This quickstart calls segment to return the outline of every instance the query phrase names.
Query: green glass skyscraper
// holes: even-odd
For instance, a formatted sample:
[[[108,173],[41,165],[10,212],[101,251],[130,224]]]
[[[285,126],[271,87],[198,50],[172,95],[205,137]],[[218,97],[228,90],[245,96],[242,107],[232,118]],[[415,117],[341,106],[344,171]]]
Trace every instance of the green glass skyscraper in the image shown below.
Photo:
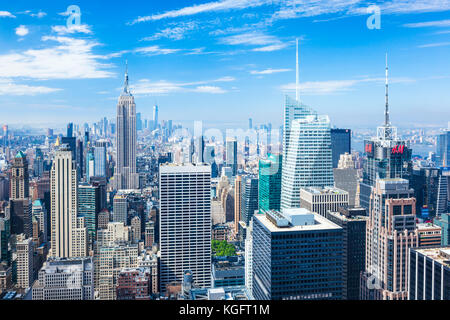
[[[280,210],[281,194],[281,190],[282,154],[269,154],[267,159],[261,160],[259,162],[259,210],[263,212],[271,210]]]
[[[99,187],[86,184],[80,184],[78,190],[78,213],[79,217],[84,217],[87,229],[88,234],[89,244],[91,245],[96,238],[97,220],[97,214],[99,213],[100,207]]]

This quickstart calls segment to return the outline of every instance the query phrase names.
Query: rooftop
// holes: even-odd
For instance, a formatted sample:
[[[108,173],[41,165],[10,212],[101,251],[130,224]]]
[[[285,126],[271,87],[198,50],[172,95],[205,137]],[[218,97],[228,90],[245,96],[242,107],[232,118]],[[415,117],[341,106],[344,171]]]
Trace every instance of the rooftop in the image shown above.
[[[432,248],[414,249],[415,251],[428,257],[445,266],[450,267],[450,247],[439,247],[435,248]]]
[[[310,193],[315,194],[348,194],[348,192],[344,190],[334,187],[326,187],[322,188],[314,187],[307,187],[301,189],[304,190]]]
[[[310,212],[309,210],[302,208],[292,208],[284,211],[282,215],[286,215],[286,218],[289,220],[288,214],[294,223],[291,222],[290,226],[284,227],[279,227],[272,223],[265,214],[255,214],[254,218],[258,220],[271,232],[288,232],[303,231],[326,230],[331,230],[342,229],[339,226],[326,219],[326,218],[316,213]],[[313,224],[305,224],[295,223],[299,220],[303,220],[303,218],[309,220],[313,217]]]

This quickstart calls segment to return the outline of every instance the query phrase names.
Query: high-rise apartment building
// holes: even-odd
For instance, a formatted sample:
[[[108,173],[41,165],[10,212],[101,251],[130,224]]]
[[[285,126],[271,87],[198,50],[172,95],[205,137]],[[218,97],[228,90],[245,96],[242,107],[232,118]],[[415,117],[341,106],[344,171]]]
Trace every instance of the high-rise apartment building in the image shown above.
[[[117,128],[116,139],[116,163],[114,179],[115,183],[117,189],[139,189],[139,176],[136,172],[136,141],[137,137],[136,124],[136,107],[134,97],[129,90],[128,77],[128,69],[125,75],[125,80],[124,89],[119,99],[117,107],[117,117],[116,124]]]
[[[55,152],[55,156],[51,171],[51,244],[52,256],[61,258],[82,257],[87,255],[87,231],[84,225],[84,218],[78,216],[78,190],[77,171],[75,163],[72,158],[72,152],[63,146]]]
[[[361,300],[406,300],[408,292],[408,273],[409,263],[408,258],[409,248],[419,247],[419,236],[416,225],[416,200],[413,196],[414,192],[409,186],[408,180],[398,178],[396,179],[378,179],[370,197],[369,212],[366,228],[366,270],[361,279]]]
[[[94,265],[91,257],[84,257],[80,258],[56,258],[52,258],[45,262],[38,274],[38,279],[34,284],[32,290],[32,300],[94,300]]]
[[[204,164],[173,165],[160,165],[159,183],[160,203],[159,225],[160,247],[161,256],[160,261],[160,278],[161,290],[165,293],[167,284],[176,281],[181,282],[185,270],[192,270],[195,283],[198,287],[209,287],[211,283],[211,192],[211,166]]]
[[[331,187],[322,188],[310,187],[300,189],[300,197],[301,207],[313,212],[321,215],[326,216],[327,211],[337,212],[341,206],[345,208],[349,206],[349,197],[348,192],[337,188]]]
[[[258,300],[338,300],[342,299],[343,286],[342,281],[342,257],[343,229],[319,215],[302,208],[286,209],[281,213],[277,211],[269,211],[264,214],[258,214],[254,216],[253,225],[252,265],[253,269],[253,297]]]
[[[281,187],[282,159],[282,155],[269,154],[267,159],[259,161],[259,210],[280,210],[281,198]]]

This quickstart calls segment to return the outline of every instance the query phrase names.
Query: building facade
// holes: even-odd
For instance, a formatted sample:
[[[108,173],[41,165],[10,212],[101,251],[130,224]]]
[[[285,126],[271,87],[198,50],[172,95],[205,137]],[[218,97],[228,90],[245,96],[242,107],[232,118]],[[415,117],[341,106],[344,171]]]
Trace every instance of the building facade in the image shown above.
[[[198,165],[189,164],[183,165],[169,165],[160,165],[159,183],[160,207],[159,222],[160,250],[161,254],[160,263],[160,281],[161,289],[164,293],[167,285],[173,281],[181,282],[185,270],[192,270],[195,283],[200,287],[209,287],[211,283],[211,232],[212,226],[211,217],[211,166],[206,164]]]

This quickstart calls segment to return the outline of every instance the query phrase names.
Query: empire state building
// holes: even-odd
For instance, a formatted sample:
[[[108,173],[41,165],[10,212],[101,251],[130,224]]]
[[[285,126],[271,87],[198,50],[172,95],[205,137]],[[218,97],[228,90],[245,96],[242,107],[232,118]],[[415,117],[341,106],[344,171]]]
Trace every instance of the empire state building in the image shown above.
[[[117,128],[116,133],[116,166],[114,178],[116,187],[118,189],[139,189],[139,176],[136,172],[136,142],[137,138],[136,121],[136,107],[133,95],[129,92],[128,70],[127,66],[125,77],[124,89],[118,100],[117,111],[117,117],[116,124]]]

